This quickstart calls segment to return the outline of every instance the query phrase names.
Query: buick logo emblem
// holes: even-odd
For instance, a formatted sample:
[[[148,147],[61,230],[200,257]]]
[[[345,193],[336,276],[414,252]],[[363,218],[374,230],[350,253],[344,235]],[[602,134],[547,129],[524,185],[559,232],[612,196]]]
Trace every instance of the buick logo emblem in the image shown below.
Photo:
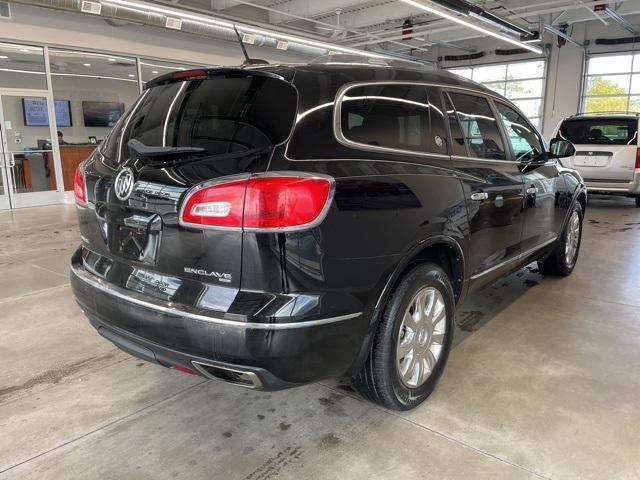
[[[126,201],[130,196],[133,191],[134,183],[134,178],[132,170],[129,168],[125,168],[118,173],[115,179],[114,187],[115,193],[117,198],[122,201]]]

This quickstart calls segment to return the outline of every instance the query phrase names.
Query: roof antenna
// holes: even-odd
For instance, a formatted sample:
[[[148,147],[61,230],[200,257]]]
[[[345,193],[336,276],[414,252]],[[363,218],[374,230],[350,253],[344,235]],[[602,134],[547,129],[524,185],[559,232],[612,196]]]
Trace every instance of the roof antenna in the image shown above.
[[[270,64],[267,61],[259,59],[251,59],[248,54],[241,36],[238,31],[236,26],[234,23],[233,28],[237,37],[243,54],[245,58],[245,60],[242,65],[266,65]]]

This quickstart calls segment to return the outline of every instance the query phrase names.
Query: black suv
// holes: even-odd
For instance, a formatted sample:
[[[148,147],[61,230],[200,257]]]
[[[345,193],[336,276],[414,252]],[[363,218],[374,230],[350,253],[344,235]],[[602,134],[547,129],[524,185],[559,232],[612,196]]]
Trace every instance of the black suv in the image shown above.
[[[445,366],[452,340],[454,312],[466,295],[531,262],[539,260],[545,272],[570,275],[578,257],[586,192],[580,174],[562,167],[556,159],[574,154],[573,145],[558,139],[549,147],[513,103],[481,86],[446,72],[393,65],[369,65],[335,61],[322,64],[203,69],[168,74],[153,80],[104,141],[76,172],[75,189],[82,243],[72,259],[72,285],[77,300],[99,333],[127,352],[160,365],[256,389],[280,389],[331,377],[352,376],[355,387],[366,397],[391,409],[410,409],[430,395]]]

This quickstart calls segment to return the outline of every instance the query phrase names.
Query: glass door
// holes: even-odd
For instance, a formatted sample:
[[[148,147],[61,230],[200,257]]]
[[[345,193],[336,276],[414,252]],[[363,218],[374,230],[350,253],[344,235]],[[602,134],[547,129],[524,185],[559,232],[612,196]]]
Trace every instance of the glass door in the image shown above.
[[[2,189],[3,195],[0,199],[0,208],[17,208],[57,203],[61,202],[62,196],[60,187],[62,175],[59,157],[58,141],[55,126],[54,102],[47,90],[34,90],[0,89],[0,157],[2,165]]]

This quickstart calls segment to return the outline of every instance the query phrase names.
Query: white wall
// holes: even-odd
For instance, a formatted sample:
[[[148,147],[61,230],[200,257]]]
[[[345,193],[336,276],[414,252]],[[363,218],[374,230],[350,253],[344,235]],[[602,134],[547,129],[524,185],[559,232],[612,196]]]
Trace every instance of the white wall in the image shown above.
[[[239,46],[235,43],[196,36],[157,28],[135,25],[120,27],[110,26],[98,17],[23,5],[11,4],[12,21],[0,21],[0,39],[25,43],[34,43],[99,50],[139,56],[145,56],[190,63],[206,65],[236,65],[241,63],[243,59]],[[249,54],[273,62],[309,62],[309,57],[289,52],[281,52],[272,48],[263,48],[248,46]]]

